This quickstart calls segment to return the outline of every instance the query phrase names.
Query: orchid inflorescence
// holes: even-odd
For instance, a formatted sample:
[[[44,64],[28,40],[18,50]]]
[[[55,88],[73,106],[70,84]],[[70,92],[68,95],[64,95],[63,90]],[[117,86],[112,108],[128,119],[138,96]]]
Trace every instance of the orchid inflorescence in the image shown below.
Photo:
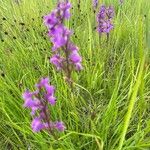
[[[107,33],[105,34],[111,33],[109,32],[113,29],[113,25],[112,20],[114,16],[114,8],[111,6],[107,7],[104,5],[103,4],[100,8],[100,9],[97,15],[97,23],[98,23],[97,27],[97,31],[100,33]]]
[[[71,75],[73,70],[79,71],[82,70],[82,59],[78,52],[79,48],[71,42],[70,38],[72,34],[72,31],[67,28],[64,24],[64,20],[69,19],[71,15],[70,11],[71,7],[71,3],[66,0],[66,2],[62,2],[58,1],[57,7],[49,14],[44,17],[44,22],[48,29],[48,35],[53,45],[52,48],[53,55],[50,59],[50,62],[55,66],[57,70],[61,70],[65,73],[66,81],[68,81],[72,86],[72,82]],[[33,118],[32,124],[31,125],[34,132],[38,132],[42,130],[48,130],[50,134],[55,135],[53,130],[57,129],[59,131],[64,131],[66,127],[62,121],[57,121],[53,122],[50,115],[49,108],[48,110],[49,105],[54,106],[56,102],[56,99],[54,95],[55,93],[55,87],[49,84],[49,78],[41,78],[41,79],[37,85],[36,83],[36,91],[32,92],[28,90],[26,90],[23,94],[24,103],[24,107],[32,109],[31,110],[31,115]],[[107,7],[103,5],[100,8],[100,10],[97,15],[97,20],[98,24],[97,28],[98,32],[102,33],[106,33],[108,34],[112,29],[113,28],[112,19],[114,15],[114,10],[112,6]],[[97,8],[98,2],[97,0],[96,0],[94,1],[93,2],[93,6]]]
[[[56,101],[56,99],[54,96],[55,90],[54,86],[50,85],[49,84],[49,79],[47,78],[42,78],[38,84],[36,84],[36,91],[32,92],[31,92],[28,90],[26,90],[23,94],[24,103],[24,107],[29,108],[33,111],[31,111],[31,115],[33,118],[33,120],[31,125],[34,132],[38,132],[44,129],[48,130],[51,134],[53,134],[53,130],[56,129],[59,131],[64,131],[65,127],[63,123],[63,122],[60,121],[52,122],[50,117],[50,113],[48,108],[48,104],[52,105],[51,106],[55,105]]]
[[[72,31],[67,28],[64,24],[64,20],[70,18],[71,14],[70,15],[71,3],[67,1],[65,2],[59,2],[57,5],[56,9],[55,9],[49,14],[44,17],[44,22],[48,29],[48,35],[53,45],[52,49],[53,55],[50,59],[50,62],[55,66],[57,70],[63,70],[66,76],[67,80],[71,80],[71,74],[73,70],[73,68],[78,71],[80,71],[82,68],[82,64],[81,66],[82,59],[78,52],[78,47],[73,44],[70,39],[71,35],[72,35]]]

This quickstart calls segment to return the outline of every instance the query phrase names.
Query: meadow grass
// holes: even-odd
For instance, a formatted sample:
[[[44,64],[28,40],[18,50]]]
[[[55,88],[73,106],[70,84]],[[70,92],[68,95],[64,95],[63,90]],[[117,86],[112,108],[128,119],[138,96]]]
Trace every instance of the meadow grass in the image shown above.
[[[71,40],[80,48],[80,53],[83,58],[83,63],[84,69],[79,73],[73,73],[75,84],[73,91],[66,84],[61,73],[57,72],[49,62],[49,58],[51,55],[51,46],[50,41],[46,34],[47,30],[43,23],[42,16],[46,15],[55,7],[56,1],[48,0],[23,0],[19,1],[11,0],[0,0],[0,84],[0,149],[5,150],[5,149],[66,150],[150,150],[150,4],[149,0],[124,0],[122,7],[117,0],[101,0],[100,3],[109,4],[114,5],[115,9],[114,28],[110,35],[109,41],[106,43],[106,35],[100,36],[95,29],[95,15],[92,8],[91,0],[81,0],[80,7],[77,0],[71,0],[73,6],[71,19],[65,23],[74,33]],[[33,133],[30,126],[31,120],[30,111],[23,108],[23,103],[22,94],[26,88],[34,90],[34,85],[42,76],[49,76],[52,84],[56,86],[56,90],[57,102],[56,106],[51,108],[51,115],[54,120],[58,118],[63,121],[68,129],[63,133],[57,133],[60,139],[56,140],[46,132]]]

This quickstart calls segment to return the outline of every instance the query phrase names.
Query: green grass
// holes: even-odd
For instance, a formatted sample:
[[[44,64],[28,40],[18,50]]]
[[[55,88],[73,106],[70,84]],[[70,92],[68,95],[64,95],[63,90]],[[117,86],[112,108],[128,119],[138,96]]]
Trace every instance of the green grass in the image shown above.
[[[83,58],[84,71],[72,74],[76,83],[72,93],[63,79],[62,74],[57,72],[49,62],[49,58],[51,55],[51,44],[46,34],[47,30],[42,21],[42,16],[47,14],[54,8],[55,4],[52,0],[23,0],[18,4],[13,0],[1,0],[0,3],[0,91],[0,150],[14,149],[53,150],[146,150],[150,150],[150,41],[150,3],[146,0],[125,0],[121,8],[117,0],[103,0],[103,3],[114,5],[116,11],[114,20],[115,28],[111,33],[109,42],[107,44],[105,36],[99,38],[98,33],[94,31],[95,23],[95,17],[91,5],[91,0],[81,0],[80,10],[77,6],[77,0],[71,0],[73,4],[72,15],[70,21],[66,23],[69,28],[75,30],[71,40],[80,48],[80,52]],[[59,137],[58,142],[46,132],[37,133],[33,133],[30,126],[31,120],[30,111],[22,107],[23,103],[22,94],[26,88],[34,89],[34,84],[43,76],[49,76],[52,84],[56,86],[57,103],[55,107],[51,108],[51,114],[54,121],[58,118],[66,123],[67,129],[64,133],[56,133]],[[19,24],[24,23],[24,25]]]

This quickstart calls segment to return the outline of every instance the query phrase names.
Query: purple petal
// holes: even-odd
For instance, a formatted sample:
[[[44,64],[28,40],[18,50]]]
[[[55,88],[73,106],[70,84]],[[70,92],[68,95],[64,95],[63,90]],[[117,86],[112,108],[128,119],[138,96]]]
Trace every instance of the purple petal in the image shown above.
[[[45,127],[41,121],[41,119],[37,117],[38,118],[34,118],[34,120],[32,122],[31,126],[33,131],[35,132],[39,132],[40,131]]]
[[[56,103],[56,98],[52,96],[50,96],[48,97],[48,101],[51,105],[55,105]]]
[[[55,128],[59,131],[61,132],[65,130],[66,128],[63,122],[56,122],[55,124]]]
[[[45,87],[45,85],[49,84],[49,78],[41,78],[39,82],[36,86],[36,87],[40,88]]]
[[[82,61],[82,59],[80,55],[79,55],[77,51],[73,51],[70,55],[69,57],[72,62],[74,63],[78,63]]]
[[[48,95],[53,95],[55,91],[55,90],[54,86],[48,85],[49,84],[45,85],[46,90]]]
[[[76,63],[75,66],[76,70],[79,71],[83,69],[83,68],[81,64],[82,63]]]
[[[59,56],[58,54],[55,54],[50,60],[51,63],[55,65],[58,70],[60,70],[61,69],[63,64],[62,63],[64,59]]]

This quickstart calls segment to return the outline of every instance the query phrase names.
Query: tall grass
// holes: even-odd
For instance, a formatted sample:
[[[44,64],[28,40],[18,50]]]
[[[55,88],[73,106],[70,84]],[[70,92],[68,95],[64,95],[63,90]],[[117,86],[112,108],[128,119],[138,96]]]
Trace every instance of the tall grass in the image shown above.
[[[80,49],[83,59],[84,71],[73,75],[75,80],[75,87],[73,93],[69,88],[63,79],[61,74],[57,72],[49,62],[49,56],[51,56],[51,45],[46,34],[46,29],[43,23],[42,16],[48,13],[55,5],[55,1],[47,0],[36,0],[32,1],[26,0],[17,1],[13,0],[0,0],[0,7],[0,78],[0,143],[1,149],[12,149],[73,150],[149,150],[150,148],[150,54],[149,34],[150,28],[150,3],[146,0],[124,0],[124,4],[120,6],[117,0],[103,0],[103,3],[114,5],[115,9],[114,29],[111,33],[109,42],[107,44],[105,35],[100,38],[95,29],[95,15],[92,9],[91,0],[82,0],[79,8],[76,0],[72,0],[73,7],[71,20],[66,23],[69,28],[74,30],[73,41]],[[34,85],[41,76],[50,76],[52,84],[56,85],[57,89],[56,95],[58,100],[55,108],[51,108],[51,115],[54,120],[57,118],[62,119],[65,123],[68,129],[63,133],[58,133],[59,138],[57,141],[45,132],[37,133],[33,133],[30,126],[31,119],[29,115],[29,111],[22,108],[23,100],[21,96],[26,87],[33,89]]]

